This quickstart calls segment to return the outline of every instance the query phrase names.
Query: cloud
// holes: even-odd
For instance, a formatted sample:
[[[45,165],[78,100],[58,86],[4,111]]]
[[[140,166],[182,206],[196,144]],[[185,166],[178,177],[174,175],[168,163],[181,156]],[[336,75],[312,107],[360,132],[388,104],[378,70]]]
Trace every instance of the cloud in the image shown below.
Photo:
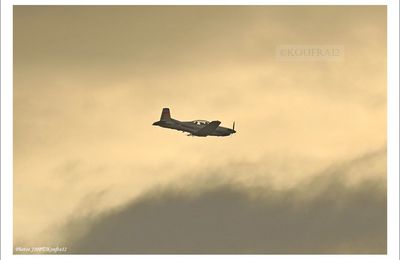
[[[301,182],[298,186],[283,190],[268,186],[251,187],[228,181],[224,181],[206,186],[204,182],[200,184],[185,187],[171,186],[153,190],[122,207],[102,214],[73,220],[66,227],[69,253],[108,254],[134,254],[211,253],[215,254],[246,253],[287,254],[342,253],[351,254],[355,253],[382,254],[386,253],[386,178],[369,178],[352,185],[347,185],[345,176],[355,170],[370,165],[370,161],[384,153],[381,151],[363,156],[355,160],[332,166],[311,181]]]

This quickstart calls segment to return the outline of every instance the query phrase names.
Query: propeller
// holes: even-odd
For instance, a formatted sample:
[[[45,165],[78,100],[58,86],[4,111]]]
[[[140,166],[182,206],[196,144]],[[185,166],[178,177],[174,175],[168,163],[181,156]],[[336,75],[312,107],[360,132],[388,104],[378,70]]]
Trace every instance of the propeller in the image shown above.
[[[231,129],[235,130],[235,120],[233,123],[233,128]]]

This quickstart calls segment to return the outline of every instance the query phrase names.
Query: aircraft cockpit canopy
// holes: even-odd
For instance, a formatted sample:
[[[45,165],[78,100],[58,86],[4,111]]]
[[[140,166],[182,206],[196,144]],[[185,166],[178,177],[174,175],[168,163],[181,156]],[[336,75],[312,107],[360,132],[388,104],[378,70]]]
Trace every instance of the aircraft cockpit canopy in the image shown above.
[[[198,125],[205,125],[209,124],[209,121],[203,120],[195,120],[192,122]]]

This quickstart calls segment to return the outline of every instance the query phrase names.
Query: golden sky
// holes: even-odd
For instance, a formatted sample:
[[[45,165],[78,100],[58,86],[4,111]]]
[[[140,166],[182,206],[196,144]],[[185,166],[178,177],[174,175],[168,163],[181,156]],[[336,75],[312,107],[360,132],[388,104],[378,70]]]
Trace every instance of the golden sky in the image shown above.
[[[272,186],[279,190],[298,190],[300,185],[323,175],[330,180],[339,174],[346,186],[359,187],[363,181],[372,179],[381,186],[386,186],[386,7],[382,6],[172,6],[167,7],[153,6],[14,6],[14,246],[33,245],[43,246],[62,243],[67,235],[59,231],[74,220],[98,216],[138,200],[150,190],[155,191],[170,187],[188,192],[222,183],[239,183],[251,191],[256,186]],[[151,126],[159,119],[162,107],[169,107],[173,118],[183,120],[205,119],[221,121],[223,126],[231,127],[235,120],[237,133],[228,137],[189,138],[183,133]],[[281,61],[276,56],[276,49],[284,45],[343,45],[344,55],[341,61],[320,60],[314,61]],[[332,250],[347,250],[352,245],[335,245]],[[377,244],[386,246],[386,241]]]

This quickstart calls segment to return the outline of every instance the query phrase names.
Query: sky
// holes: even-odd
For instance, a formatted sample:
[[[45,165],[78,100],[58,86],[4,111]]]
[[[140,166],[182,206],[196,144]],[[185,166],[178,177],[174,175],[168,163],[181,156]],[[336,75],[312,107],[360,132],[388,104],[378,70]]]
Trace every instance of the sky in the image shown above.
[[[14,6],[14,247],[66,245],[70,253],[203,252],[224,253],[347,253],[386,253],[386,7],[382,6],[152,6]],[[181,120],[217,120],[229,128],[235,120],[237,133],[228,137],[189,137],[182,133],[153,126],[153,122],[158,121],[163,107],[169,107],[173,118]],[[280,60],[275,50],[285,45],[304,46],[343,46],[341,60]],[[299,246],[291,238],[305,227],[311,231]],[[243,239],[233,240],[238,234],[246,234]],[[186,223],[179,234],[179,223]],[[120,241],[121,234],[129,239]],[[231,219],[239,214],[240,220]],[[338,216],[332,220],[325,216]],[[160,227],[152,231],[155,223]]]

